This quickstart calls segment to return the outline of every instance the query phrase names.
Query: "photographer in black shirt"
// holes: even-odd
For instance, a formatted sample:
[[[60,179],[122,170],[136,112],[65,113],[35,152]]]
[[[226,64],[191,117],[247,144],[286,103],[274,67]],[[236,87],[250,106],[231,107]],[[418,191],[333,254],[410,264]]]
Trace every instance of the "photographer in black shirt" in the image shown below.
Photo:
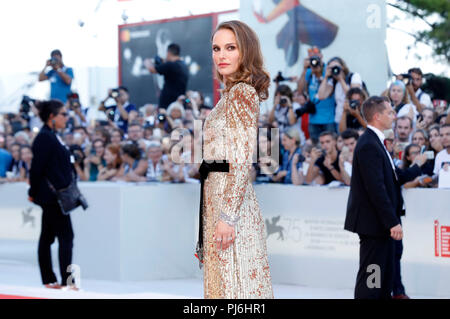
[[[343,132],[348,129],[354,129],[356,130],[362,127],[366,127],[366,124],[363,118],[361,110],[364,101],[368,98],[365,92],[359,88],[355,87],[350,89],[346,94],[346,98],[344,104],[342,116],[339,125],[339,132]]]
[[[159,108],[163,108],[165,109],[181,95],[186,94],[187,85],[189,74],[188,68],[180,56],[180,45],[173,43],[168,46],[166,59],[164,60],[157,56],[153,64],[150,59],[146,59],[144,63],[147,69],[152,73],[158,73],[164,76],[164,85],[159,98]]]

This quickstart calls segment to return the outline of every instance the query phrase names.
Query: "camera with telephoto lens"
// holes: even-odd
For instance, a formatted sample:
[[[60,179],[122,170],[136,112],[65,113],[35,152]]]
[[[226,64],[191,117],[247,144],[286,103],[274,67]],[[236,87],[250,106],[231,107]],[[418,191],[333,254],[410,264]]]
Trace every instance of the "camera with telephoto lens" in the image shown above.
[[[115,118],[115,111],[114,107],[109,107],[111,108],[107,108],[106,112],[105,112],[108,119],[114,122]]]
[[[340,67],[336,65],[337,66],[332,67],[331,70],[333,76],[337,76],[339,75],[341,71],[341,67]]]
[[[76,150],[77,151],[73,151],[72,153],[74,157],[75,163],[80,164],[82,163],[84,159],[82,155],[81,153],[80,155],[80,151]]]
[[[316,56],[314,56],[310,58],[310,63],[311,67],[318,67],[316,66],[320,65],[321,60],[320,57]]]
[[[293,78],[291,77],[285,77],[283,76],[281,71],[279,71],[277,75],[273,80],[273,81],[277,83],[285,81],[292,81]]]
[[[186,109],[192,109],[192,103],[190,99],[189,98],[185,98],[183,101],[183,107]]]
[[[31,98],[28,96],[24,95],[22,99],[19,111],[21,118],[22,118],[27,121],[31,120],[30,119],[29,113],[31,109],[32,105],[36,104],[36,100]]]
[[[316,112],[316,108],[315,104],[311,101],[307,101],[305,105],[300,107],[301,108],[296,109],[295,114],[296,112],[297,118],[301,117],[305,114],[307,113],[310,114],[315,114]]]
[[[24,95],[22,99],[20,108],[19,112],[22,113],[28,114],[30,112],[32,104],[35,104],[36,100],[29,97],[30,96]]]
[[[410,74],[406,73],[407,74],[401,74],[402,78],[403,78],[402,80],[405,85],[409,85],[411,83],[412,77]]]
[[[350,108],[354,110],[356,110],[360,105],[360,101],[358,100],[350,100],[349,103]]]
[[[53,57],[50,59],[50,64],[52,67],[57,65],[59,62],[59,60]]]
[[[69,94],[68,93],[67,98],[69,103],[69,107],[72,111],[73,110],[80,107],[81,106],[78,93],[74,92],[73,92]]]
[[[160,123],[164,123],[166,120],[166,115],[164,114],[158,114],[158,120]]]
[[[112,89],[110,96],[114,99],[115,99],[120,96],[120,93],[118,88],[114,88],[116,89]]]
[[[288,99],[284,97],[283,96],[280,100],[280,105],[282,105],[283,106],[288,104]]]
[[[163,62],[162,58],[157,55],[157,56],[154,57],[154,65],[161,65]]]

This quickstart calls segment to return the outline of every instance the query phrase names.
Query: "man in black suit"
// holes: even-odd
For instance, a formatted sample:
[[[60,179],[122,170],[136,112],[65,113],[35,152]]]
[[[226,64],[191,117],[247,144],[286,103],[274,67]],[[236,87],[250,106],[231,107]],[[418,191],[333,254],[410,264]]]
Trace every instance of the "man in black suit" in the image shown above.
[[[359,138],[354,154],[351,182],[345,225],[346,230],[357,233],[360,238],[360,263],[355,290],[355,299],[391,299],[395,269],[394,264],[395,244],[394,240],[402,240],[403,234],[400,217],[404,213],[404,205],[401,190],[401,185],[421,174],[419,166],[423,164],[423,157],[419,158],[419,165],[414,165],[409,170],[400,170],[396,168],[384,145],[384,136],[383,131],[392,128],[392,124],[395,119],[395,112],[387,98],[374,96],[364,102],[362,110],[364,118],[368,124],[366,132]]]

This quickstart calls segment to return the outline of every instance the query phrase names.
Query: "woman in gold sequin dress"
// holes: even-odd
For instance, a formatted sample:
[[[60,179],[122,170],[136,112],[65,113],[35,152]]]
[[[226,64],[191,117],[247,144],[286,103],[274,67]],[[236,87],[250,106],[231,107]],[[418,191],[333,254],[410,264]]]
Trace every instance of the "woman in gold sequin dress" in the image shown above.
[[[265,225],[250,177],[253,158],[256,154],[256,139],[259,110],[259,101],[267,99],[270,77],[263,67],[263,60],[258,38],[254,31],[241,21],[228,21],[219,25],[213,35],[212,44],[213,58],[219,80],[224,84],[221,99],[205,120],[204,127],[204,160],[226,160],[229,164],[229,172],[210,172],[204,183],[203,203],[204,291],[205,298],[273,298],[271,279],[267,255]]]

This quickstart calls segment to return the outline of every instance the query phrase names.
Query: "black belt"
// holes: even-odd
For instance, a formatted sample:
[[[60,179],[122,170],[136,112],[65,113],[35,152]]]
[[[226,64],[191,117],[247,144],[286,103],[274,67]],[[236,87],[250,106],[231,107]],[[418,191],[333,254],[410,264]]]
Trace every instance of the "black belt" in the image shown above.
[[[196,250],[197,254],[196,255],[200,262],[200,268],[202,267],[203,259],[203,202],[204,182],[207,178],[210,172],[229,172],[229,163],[224,160],[221,162],[216,162],[208,163],[203,160],[201,164],[199,169],[201,186],[199,216],[199,230],[198,241]]]

